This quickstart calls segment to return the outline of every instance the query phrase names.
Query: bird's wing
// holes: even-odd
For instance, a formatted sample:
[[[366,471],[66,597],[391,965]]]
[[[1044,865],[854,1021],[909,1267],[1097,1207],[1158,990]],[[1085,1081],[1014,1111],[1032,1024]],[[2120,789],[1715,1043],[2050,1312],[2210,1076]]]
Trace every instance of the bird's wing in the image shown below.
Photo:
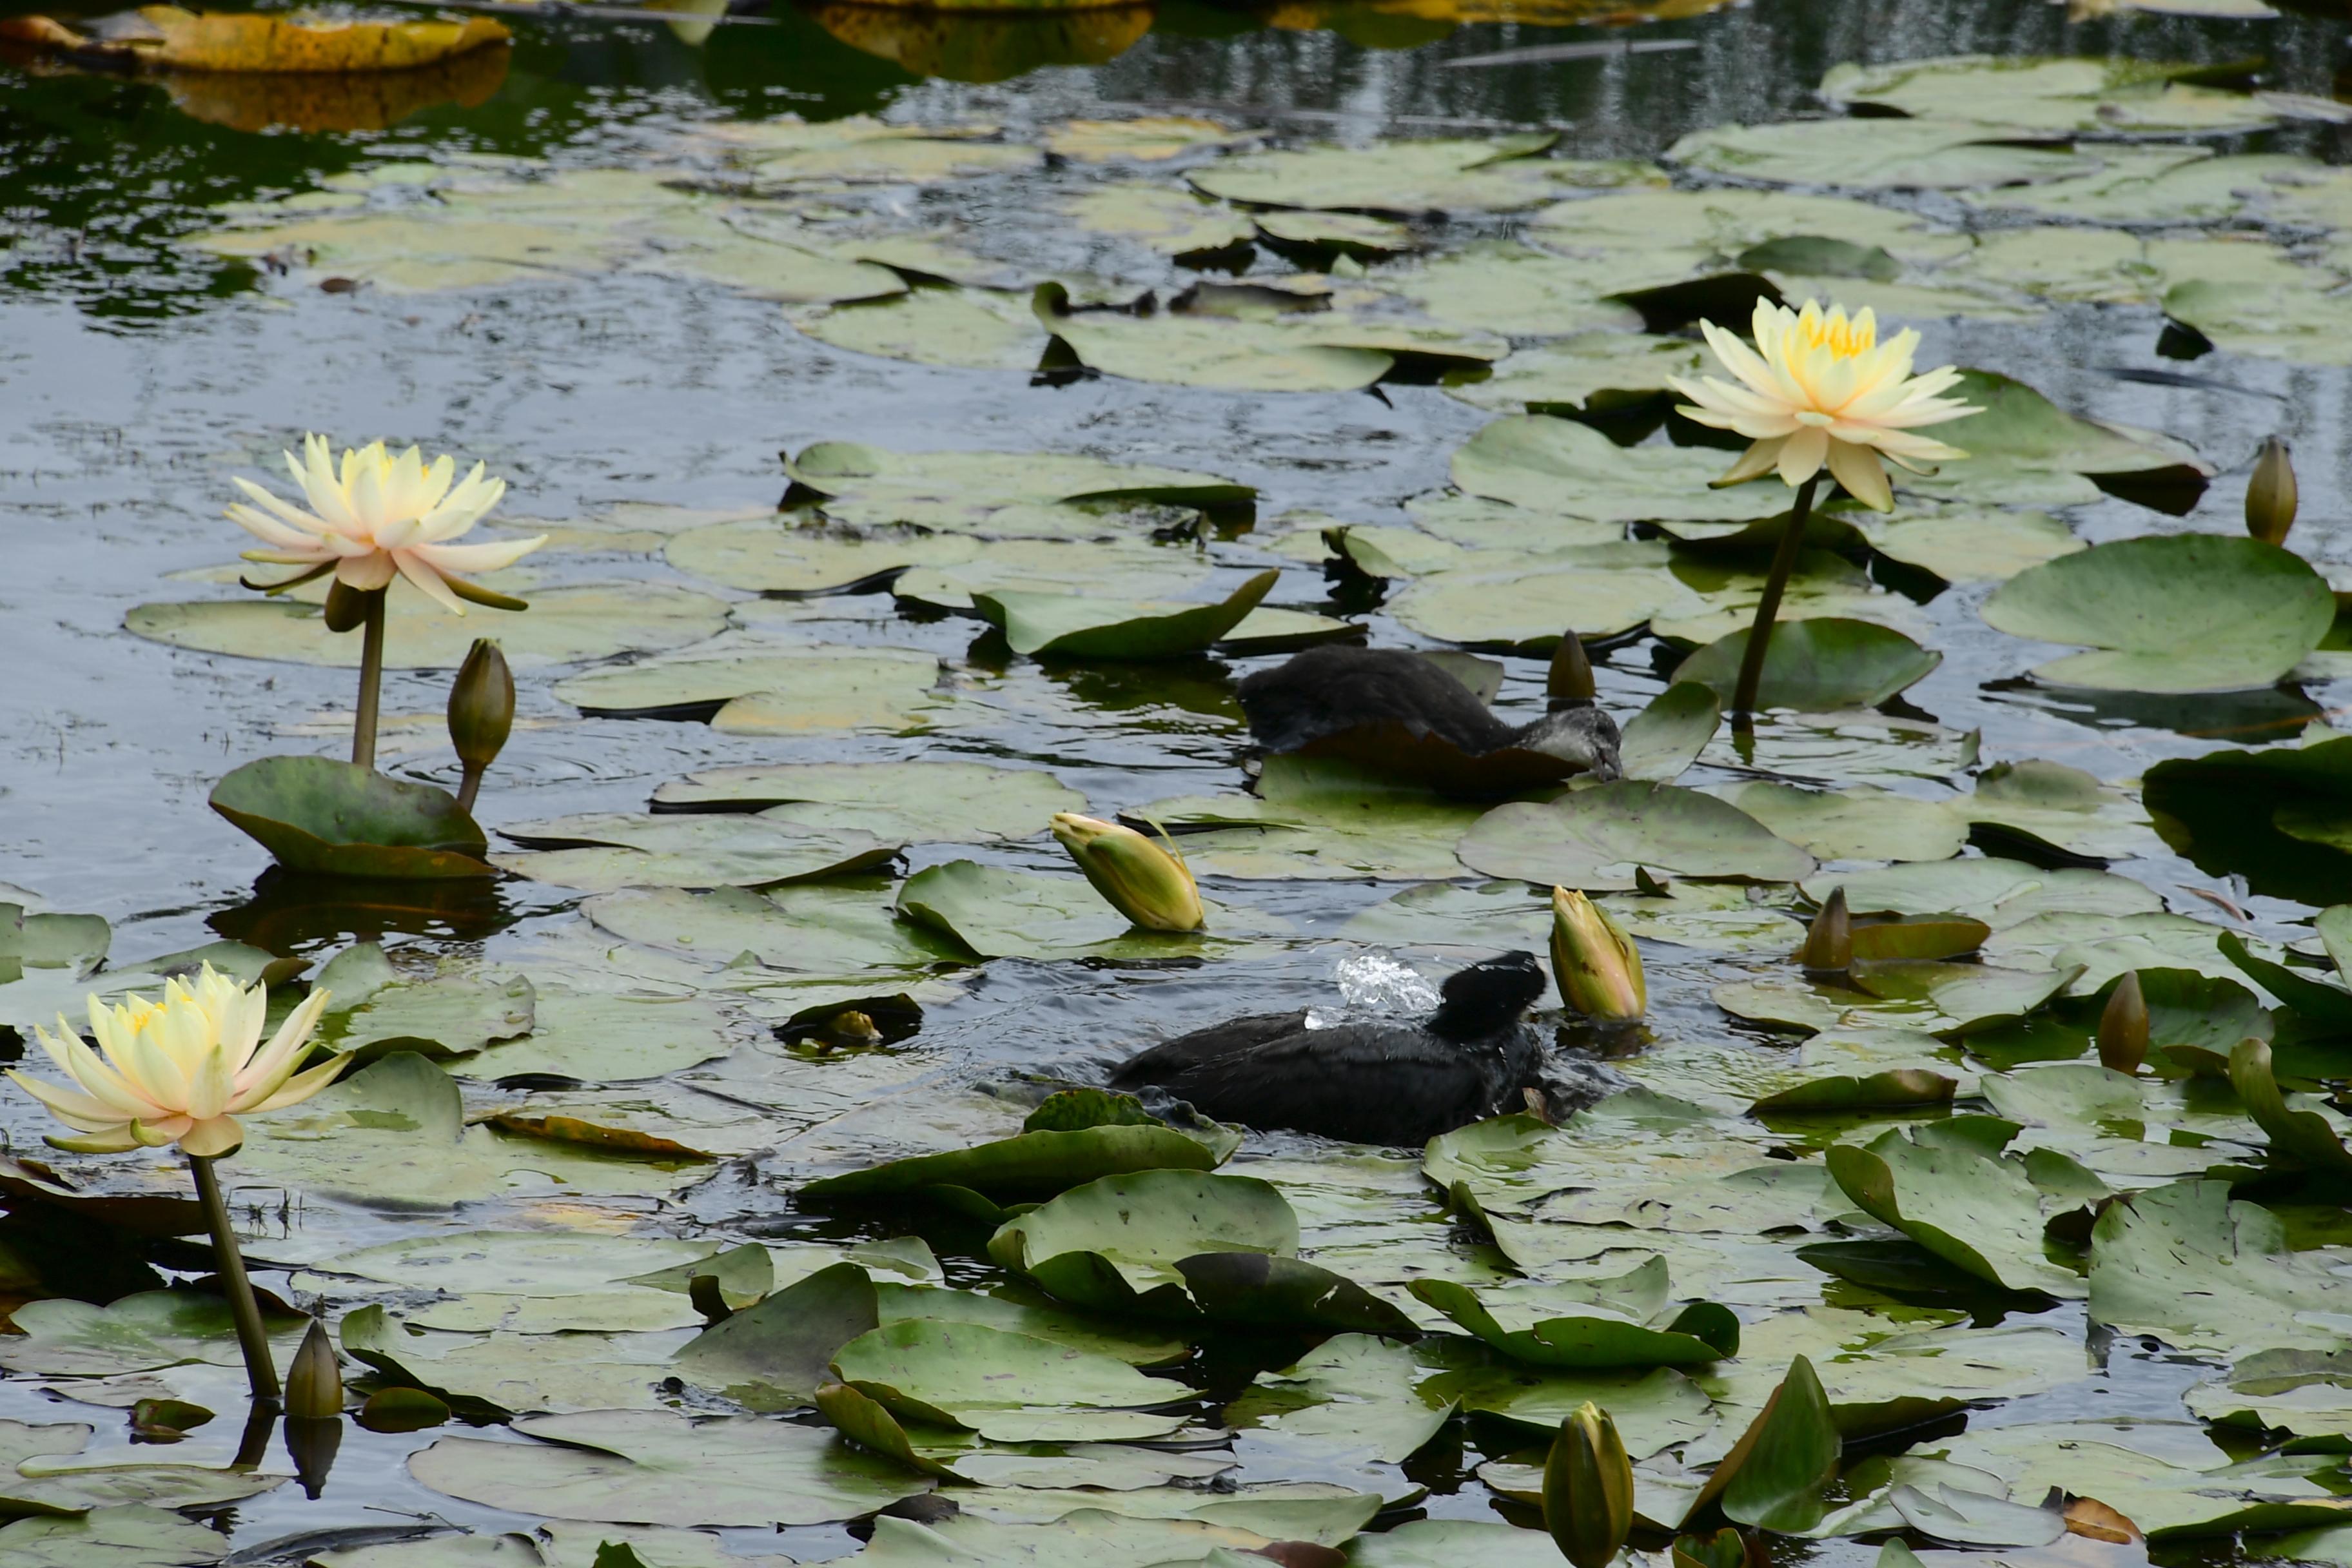
[[[1290,1128],[1359,1142],[1410,1144],[1483,1114],[1491,1105],[1501,1072],[1500,1057],[1486,1047],[1450,1044],[1418,1029],[1391,1026],[1344,1026],[1286,1036],[1248,1052],[1160,1081],[1211,1117],[1263,1128]]]
[[[1272,1040],[1304,1030],[1305,1012],[1297,1011],[1281,1014],[1245,1016],[1182,1035],[1143,1051],[1119,1067],[1111,1077],[1111,1086],[1121,1089],[1168,1082],[1188,1070],[1222,1063],[1237,1054],[1254,1051]]]

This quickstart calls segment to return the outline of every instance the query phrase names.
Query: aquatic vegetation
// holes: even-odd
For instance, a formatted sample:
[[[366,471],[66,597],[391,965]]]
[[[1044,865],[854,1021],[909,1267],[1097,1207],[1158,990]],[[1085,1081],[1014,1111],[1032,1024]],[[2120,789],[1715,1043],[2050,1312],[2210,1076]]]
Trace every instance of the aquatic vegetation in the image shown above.
[[[2328,468],[2303,427],[2333,394],[2352,184],[2291,134],[2230,154],[2208,145],[2321,110],[2221,75],[2123,61],[1959,58],[1840,67],[1820,84],[1830,116],[1712,127],[1689,94],[1640,91],[1642,143],[1599,124],[1387,139],[1215,110],[1066,121],[1016,89],[976,120],[943,88],[870,115],[659,114],[614,136],[447,148],[422,127],[338,174],[231,189],[187,249],[216,292],[157,354],[326,331],[431,396],[551,515],[501,523],[489,483],[386,450],[252,512],[305,583],[236,600],[236,569],[184,561],[113,642],[227,738],[212,803],[278,862],[232,908],[200,830],[184,895],[99,919],[0,893],[0,1020],[30,1028],[90,991],[108,1007],[210,965],[353,1069],[244,1129],[234,1218],[295,1318],[258,1300],[312,1524],[354,1520],[326,1469],[346,1404],[387,1455],[363,1496],[425,1515],[452,1497],[521,1518],[301,1548],[341,1568],[476,1558],[690,1564],[750,1551],[919,1562],[1496,1563],[1616,1561],[1629,1539],[1703,1568],[1806,1551],[2050,1552],[2066,1537],[2340,1555],[2343,1247],[2352,1015],[2342,737],[2312,721],[2339,696]],[[211,1216],[127,1171],[0,1161],[0,1367],[26,1397],[134,1411],[125,1424],[0,1424],[9,1507],[87,1510],[0,1528],[12,1550],[207,1562],[277,1540],[297,1492],[230,1451],[241,1321],[182,1267]],[[1400,1121],[1441,1111],[1342,1051],[1255,1102],[1204,1104],[1116,1067],[1246,1021],[1378,1045],[1501,952],[1519,987],[1487,1048],[1551,1056],[1416,1149],[1258,1131],[1361,1100]],[[1125,48],[1149,18],[863,16],[837,8],[723,22],[742,49],[651,58],[730,72],[826,38],[957,77]],[[1284,668],[1383,668],[1443,705],[1311,734],[1264,711]],[[257,752],[340,745],[331,665],[383,684],[372,766]],[[394,583],[427,518],[465,492],[457,556]],[[1354,6],[1349,27],[1451,27],[1475,6]],[[1610,38],[1609,91],[1642,75],[1682,32]],[[204,418],[197,464],[234,430],[283,427],[278,407]],[[1924,377],[1887,321],[1959,345]],[[481,641],[477,595],[534,606]],[[2301,528],[2284,435],[2307,444]],[[72,856],[36,820],[27,865]]]

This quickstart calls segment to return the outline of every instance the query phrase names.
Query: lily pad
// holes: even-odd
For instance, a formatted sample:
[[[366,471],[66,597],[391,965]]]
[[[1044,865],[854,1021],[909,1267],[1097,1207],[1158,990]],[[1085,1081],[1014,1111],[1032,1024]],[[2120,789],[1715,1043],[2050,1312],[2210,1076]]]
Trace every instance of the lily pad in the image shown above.
[[[1673,785],[1627,780],[1571,793],[1546,805],[1507,803],[1481,817],[1456,847],[1464,863],[1486,875],[1575,887],[1633,888],[1637,868],[1690,876],[1790,882],[1811,873],[1814,858],[1726,801]]]
[[[961,1151],[913,1157],[803,1184],[802,1194],[818,1200],[869,1198],[919,1193],[931,1188],[959,1188],[1003,1198],[1046,1198],[1108,1176],[1150,1170],[1210,1171],[1231,1152],[1159,1123],[1105,1125],[1066,1131],[1039,1131]]]
[[[763,895],[739,889],[719,889],[704,894],[668,889],[625,889],[586,900],[582,910],[600,928],[624,939],[701,957],[714,966],[746,955],[774,968],[835,975],[862,970],[910,970],[969,959],[962,947],[894,917],[888,894],[858,885],[806,884]]]
[[[653,583],[568,585],[531,591],[530,611],[491,622],[483,611],[457,616],[400,582],[388,592],[384,663],[387,669],[454,669],[461,665],[477,637],[495,634],[509,661],[519,667],[568,664],[625,653],[662,651],[701,641],[726,626],[726,609],[719,601],[688,589]],[[288,598],[142,604],[125,614],[125,627],[137,635],[196,651],[356,669],[360,661],[362,638],[328,633],[317,606]]]
[[[1427,212],[1496,212],[1535,205],[1571,188],[1664,184],[1664,176],[1646,163],[1585,163],[1540,157],[1556,137],[1536,133],[1486,141],[1433,140],[1391,142],[1358,148],[1326,146],[1251,154],[1211,163],[1189,175],[1195,187],[1212,195],[1250,205],[1416,216]]]
[[[905,847],[854,828],[815,827],[757,816],[685,816],[625,813],[594,813],[507,826],[500,832],[527,847],[523,853],[502,853],[490,858],[499,868],[541,882],[600,892],[632,887],[767,887],[856,874],[888,865]]]
[[[761,1526],[823,1523],[856,1516],[930,1489],[930,1481],[856,1450],[828,1431],[749,1416],[693,1420],[660,1411],[604,1411],[518,1420],[514,1431],[541,1441],[520,1443],[447,1436],[410,1457],[409,1470],[418,1481],[451,1497],[531,1515],[677,1526]]]
[[[870,647],[853,648],[812,648],[790,653],[661,659],[582,674],[557,683],[553,694],[591,715],[716,720],[740,699],[763,697],[761,724],[768,731],[897,730],[915,723],[930,701],[940,675],[937,656],[911,649]]]
[[[1822,712],[1877,706],[1925,678],[1942,663],[1942,655],[1924,648],[1896,630],[1869,622],[1827,617],[1809,617],[1773,627],[1756,698],[1759,706]],[[1745,630],[1728,634],[1691,655],[1674,672],[1675,682],[1704,684],[1728,701],[1733,692],[1750,636]]]
[[[981,615],[1003,629],[1013,652],[1047,658],[1154,659],[1176,658],[1201,652],[1225,637],[1255,610],[1280,576],[1276,571],[1255,574],[1223,601],[1201,605],[1124,601],[1085,595],[1026,592],[1010,589],[974,593],[972,603]]]
[[[1907,60],[1893,65],[1833,67],[1820,84],[1822,97],[1840,105],[1862,104],[1908,117],[1975,121],[2003,132],[2114,133],[2123,132],[2250,130],[2272,123],[2273,117],[2252,96],[2177,82],[2166,68],[2134,61],[1967,55]]]
[[[2337,825],[2352,824],[2352,738],[2335,738],[2304,747],[2285,746],[2253,752],[2232,748],[2193,758],[2167,759],[2147,770],[2142,795],[2158,830],[2167,843],[2210,876],[2243,875],[2255,892],[2320,906],[2341,899],[2352,864]]]
[[[872,1331],[843,1345],[833,1360],[837,1377],[902,1418],[967,1427],[997,1441],[1086,1441],[1162,1435],[1181,1424],[1182,1417],[1150,1414],[1139,1407],[1167,1405],[1191,1397],[1185,1384],[1141,1373],[1122,1360],[972,1323],[908,1320]]]
[[[1906,476],[1897,482],[1902,490],[1976,504],[2057,505],[2089,501],[2111,491],[2178,515],[2194,506],[2212,470],[2179,442],[2072,415],[2027,384],[1993,373],[1966,368],[1948,395],[1980,410],[1937,426],[1939,438],[1970,454],[1968,460],[1927,476]]]
[[[1595,521],[1746,521],[1778,510],[1777,499],[1759,488],[1710,489],[1729,464],[1717,449],[1650,444],[1622,448],[1589,425],[1532,414],[1492,421],[1454,455],[1453,481],[1465,492],[1539,510],[1561,511]]]
[[[2080,1297],[2085,1290],[2080,1276],[2049,1260],[2043,1253],[2043,1200],[2021,1165],[1962,1137],[1915,1139],[1897,1130],[1883,1135],[1864,1149],[1843,1144],[1828,1152],[1829,1167],[1841,1186],[1860,1207],[1970,1275],[2009,1290],[2038,1290],[2061,1298]]]
[[[1953,119],[1888,119],[1868,117],[1717,127],[1687,133],[1666,153],[1669,161],[1708,174],[1781,184],[1873,188],[1958,189],[2020,184],[2083,174],[2096,167],[2095,161],[2062,143],[2036,145],[1982,123]]]
[[[1058,1298],[1097,1310],[1176,1317],[1193,1316],[1199,1310],[1179,1263],[1201,1254],[1234,1251],[1285,1257],[1297,1252],[1297,1219],[1276,1188],[1258,1179],[1164,1169],[1109,1176],[1066,1191],[1044,1205],[1008,1221],[990,1240],[990,1255],[1003,1266],[1026,1273]]]
[[[289,870],[341,877],[433,880],[492,875],[483,858],[488,847],[480,829],[448,793],[434,786],[389,778],[367,768],[325,757],[285,756],[257,759],[232,771],[215,785],[209,801],[217,813],[263,845]]]
[[[2053,685],[2158,692],[2229,691],[2270,685],[2293,668],[2323,637],[2335,618],[2335,600],[2325,581],[2297,556],[2255,539],[2173,534],[2117,542],[2030,568],[1997,589],[1981,612],[1996,629],[2042,641],[2088,645],[2096,649],[2036,667],[2034,677]]]
[[[705,770],[659,785],[651,801],[656,812],[760,812],[768,819],[827,829],[850,828],[908,843],[1014,840],[1034,837],[1055,812],[1083,810],[1086,798],[1048,772],[958,761],[755,764]]]

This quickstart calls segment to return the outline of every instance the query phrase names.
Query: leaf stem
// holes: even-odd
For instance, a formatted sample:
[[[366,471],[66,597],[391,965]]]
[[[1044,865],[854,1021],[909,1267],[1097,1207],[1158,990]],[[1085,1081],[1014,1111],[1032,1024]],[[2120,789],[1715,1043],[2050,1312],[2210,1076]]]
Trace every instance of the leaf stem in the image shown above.
[[[1818,472],[1799,486],[1787,527],[1777,547],[1746,645],[1730,709],[1736,720],[1752,715],[1779,608],[1801,549],[1820,477]]]
[[[456,796],[460,810],[469,815],[472,811],[487,768],[467,764],[463,767],[460,788]]]
[[[254,1400],[274,1405],[280,1400],[280,1388],[257,1300],[253,1292],[212,1159],[190,1154],[187,1158],[214,1244],[218,1275],[229,1301]]]
[[[356,765],[373,770],[374,765],[384,645],[386,590],[369,593],[362,627],[363,643],[351,761]]]

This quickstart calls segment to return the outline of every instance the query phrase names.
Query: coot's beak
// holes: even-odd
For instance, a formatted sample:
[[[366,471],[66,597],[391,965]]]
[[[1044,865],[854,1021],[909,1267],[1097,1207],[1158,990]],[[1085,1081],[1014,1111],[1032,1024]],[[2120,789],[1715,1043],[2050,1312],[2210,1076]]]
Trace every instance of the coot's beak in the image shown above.
[[[1552,897],[1553,922],[1549,944],[1556,979],[1565,1005],[1601,1024],[1622,1024],[1639,1021],[1646,1013],[1646,984],[1639,952],[1631,939],[1582,892],[1555,887]]]
[[[1151,930],[1177,932],[1198,931],[1206,921],[1194,879],[1171,844],[1158,843],[1126,826],[1070,813],[1060,813],[1052,817],[1051,830],[1099,895],[1135,924]]]

